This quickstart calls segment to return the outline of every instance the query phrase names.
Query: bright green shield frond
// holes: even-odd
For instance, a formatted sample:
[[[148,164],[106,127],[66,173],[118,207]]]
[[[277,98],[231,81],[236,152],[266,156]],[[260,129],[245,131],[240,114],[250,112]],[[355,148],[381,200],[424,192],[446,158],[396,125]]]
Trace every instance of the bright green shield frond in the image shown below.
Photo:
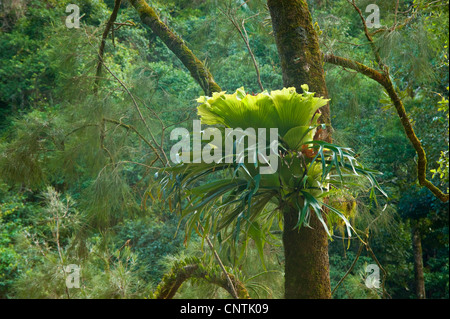
[[[210,125],[222,124],[226,127],[235,128],[239,127],[244,129],[249,128],[278,128],[280,136],[284,136],[288,131],[296,127],[307,127],[315,125],[320,115],[316,113],[319,108],[327,104],[328,100],[322,98],[314,97],[314,94],[306,91],[302,94],[297,93],[295,88],[287,88],[269,93],[264,92],[254,96],[245,93],[242,87],[233,94],[227,94],[224,92],[216,93],[211,97],[202,97],[197,100],[201,104],[198,108],[198,113],[203,124]]]
[[[375,178],[376,172],[367,169],[358,163],[351,149],[314,139],[317,128],[326,129],[324,124],[319,125],[320,108],[328,103],[328,100],[314,96],[305,84],[302,94],[297,93],[295,88],[285,88],[281,90],[250,95],[241,88],[231,95],[225,92],[215,93],[210,97],[199,97],[198,114],[203,125],[217,125],[222,136],[209,144],[222,151],[220,160],[213,163],[182,163],[174,167],[162,169],[165,174],[161,181],[162,189],[161,197],[172,197],[176,202],[170,206],[180,211],[182,217],[187,218],[186,233],[190,234],[200,221],[204,225],[205,231],[216,233],[221,240],[229,239],[237,244],[240,234],[254,239],[261,255],[264,241],[262,231],[267,231],[271,227],[262,225],[271,225],[272,218],[283,218],[277,213],[277,208],[290,206],[298,210],[298,227],[308,226],[311,216],[316,216],[330,235],[333,231],[332,227],[338,224],[346,228],[349,236],[353,230],[346,215],[340,209],[329,205],[323,198],[337,190],[354,184],[357,178],[364,177],[368,179],[372,187],[371,194],[375,194],[373,189],[377,188],[383,193]],[[249,137],[236,137],[236,141],[232,140],[232,154],[226,154],[226,139],[224,133],[229,129],[252,129],[256,132],[259,128],[268,130],[275,127],[279,132],[275,137],[278,147],[275,151],[277,167],[274,173],[267,174],[261,173],[261,167],[265,165],[264,157],[271,148],[272,140],[256,152],[250,152],[250,146],[245,144],[239,152],[238,141],[250,141]],[[232,161],[225,161],[231,157]]]

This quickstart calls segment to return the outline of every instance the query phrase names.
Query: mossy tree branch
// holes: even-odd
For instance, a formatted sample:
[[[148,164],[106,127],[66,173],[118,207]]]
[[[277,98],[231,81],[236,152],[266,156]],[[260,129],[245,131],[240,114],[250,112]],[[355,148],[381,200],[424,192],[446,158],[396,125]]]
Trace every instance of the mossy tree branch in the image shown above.
[[[151,28],[152,30],[165,44],[180,60],[189,71],[191,75],[198,83],[202,88],[206,95],[210,95],[214,92],[220,92],[221,90],[220,86],[215,82],[212,75],[203,62],[198,59],[181,38],[172,31],[159,17],[153,8],[148,5],[145,0],[129,0],[130,2],[137,11],[143,23]]]
[[[356,61],[336,56],[332,54],[326,54],[323,61],[356,71],[374,80],[383,86],[390,98],[396,110],[406,135],[410,141],[416,152],[418,157],[417,170],[418,168],[418,178],[420,185],[426,187],[438,198],[443,202],[447,202],[449,199],[449,194],[446,194],[428,180],[426,176],[427,170],[427,155],[420,141],[415,132],[402,101],[396,90],[389,74],[389,69],[385,66],[381,72]]]
[[[448,202],[450,194],[446,194],[428,180],[426,176],[427,172],[427,155],[419,139],[415,133],[414,129],[408,116],[402,100],[396,90],[391,78],[389,71],[389,67],[385,64],[381,58],[377,47],[372,36],[369,31],[363,15],[360,9],[356,4],[354,0],[347,0],[354,8],[360,17],[364,33],[371,46],[376,62],[381,70],[373,69],[358,62],[329,54],[324,56],[324,61],[330,63],[346,68],[354,70],[376,81],[384,87],[390,98],[396,110],[406,135],[414,148],[418,157],[417,172],[419,184],[427,188],[438,198],[443,202]]]
[[[231,296],[235,297],[235,293],[233,287],[230,287],[228,279],[218,267],[206,268],[201,261],[195,258],[190,258],[190,259],[178,262],[173,266],[170,272],[165,275],[153,294],[152,298],[159,299],[172,299],[185,281],[192,279],[200,279],[225,289]],[[240,299],[250,299],[248,292],[243,283],[237,279],[234,275],[228,272],[227,274],[229,278],[231,278],[233,285],[236,290],[237,296]]]

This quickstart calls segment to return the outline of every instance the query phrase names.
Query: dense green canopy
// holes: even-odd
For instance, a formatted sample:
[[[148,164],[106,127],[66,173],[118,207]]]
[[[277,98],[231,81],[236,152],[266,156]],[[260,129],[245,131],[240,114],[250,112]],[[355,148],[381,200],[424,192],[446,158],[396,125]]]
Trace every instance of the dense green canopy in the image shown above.
[[[448,199],[448,50],[449,12],[447,0],[378,1],[380,26],[364,24],[370,0],[294,1],[313,19],[310,28],[296,27],[290,38],[300,42],[312,35],[317,36],[326,84],[326,95],[312,93],[312,85],[293,88],[286,84],[287,67],[301,75],[317,65],[308,64],[308,54],[281,54],[279,34],[272,27],[274,7],[271,1],[159,0],[150,1],[86,0],[0,0],[0,298],[186,298],[284,298],[285,256],[283,249],[283,215],[288,207],[295,215],[296,232],[309,231],[316,216],[326,233],[332,297],[337,299],[380,298],[438,298],[449,298],[449,264],[448,205],[437,198]],[[278,128],[277,171],[273,174],[260,174],[261,159],[255,163],[171,163],[169,153],[174,143],[169,136],[175,127],[192,131],[193,121],[200,119],[204,128]],[[69,265],[81,267],[81,288],[68,288],[65,281],[74,270]],[[373,264],[380,268],[380,288],[368,288],[365,283]],[[79,7],[80,17],[69,16],[75,11],[65,10],[70,3]],[[79,29],[65,21],[79,18]],[[331,134],[325,142],[322,133],[326,130]]]

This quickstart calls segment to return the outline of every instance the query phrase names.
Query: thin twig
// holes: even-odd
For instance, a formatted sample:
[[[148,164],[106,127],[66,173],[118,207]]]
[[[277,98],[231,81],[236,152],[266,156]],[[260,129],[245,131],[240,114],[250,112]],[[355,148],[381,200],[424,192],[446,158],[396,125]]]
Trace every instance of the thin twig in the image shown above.
[[[348,276],[355,266],[362,252],[364,245],[365,244],[361,243],[356,256],[350,268],[349,268],[345,274],[339,281],[331,293],[331,295],[334,295],[335,292],[345,279]]]
[[[235,19],[236,18],[232,15],[237,13],[235,9],[233,13],[229,10],[226,12],[221,9],[219,9],[230,21],[236,29],[240,35],[244,42],[251,57],[256,73],[257,77],[257,81],[261,91],[264,91],[264,88],[262,84],[260,74],[259,67],[254,54],[251,48],[249,41],[249,37],[245,27],[245,22],[250,19],[254,17],[259,15],[261,13],[258,13],[248,18],[242,20],[242,29],[239,25]]]
[[[347,0],[354,8],[358,13],[361,19],[365,35],[369,42],[372,48],[372,50],[375,56],[376,61],[380,68],[380,69],[384,70],[385,69],[385,65],[382,61],[381,57],[372,37],[368,29],[367,24],[365,18],[362,13],[361,9],[356,5],[355,0]]]
[[[197,225],[198,227],[201,231],[206,240],[208,245],[213,252],[216,259],[219,265],[226,277],[229,285],[233,293],[233,297],[236,299],[239,299],[239,297],[236,290],[234,285],[228,273],[219,256],[212,243],[207,234],[205,234],[205,231],[202,225],[198,222]]]

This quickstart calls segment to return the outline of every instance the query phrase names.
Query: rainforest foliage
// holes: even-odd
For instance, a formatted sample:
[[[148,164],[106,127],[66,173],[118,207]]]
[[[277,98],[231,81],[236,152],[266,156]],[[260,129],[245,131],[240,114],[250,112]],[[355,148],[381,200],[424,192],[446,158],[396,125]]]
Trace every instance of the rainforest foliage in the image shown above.
[[[449,146],[448,126],[449,70],[448,55],[449,1],[333,0],[294,1],[308,6],[314,24],[311,30],[299,27],[292,38],[307,38],[306,31],[318,35],[328,95],[311,93],[312,87],[284,88],[285,58],[280,58],[267,0],[216,0],[2,0],[0,6],[0,298],[285,298],[285,210],[295,211],[295,231],[309,231],[315,217],[325,229],[328,242],[329,275],[332,299],[376,298],[449,298],[449,240],[448,205],[420,181],[420,154],[399,116],[399,100],[427,158],[426,179],[443,194],[448,194]],[[268,176],[257,173],[259,162],[245,166],[238,163],[176,165],[170,161],[171,132],[175,127],[193,131],[193,119],[220,128],[279,128],[278,172]],[[379,8],[380,26],[370,28],[360,20],[373,12],[364,10],[374,2]],[[77,4],[80,13],[79,28],[67,26],[68,4]],[[66,284],[74,269],[79,269],[79,288]],[[331,134],[331,141],[318,138],[327,129]],[[367,283],[378,273],[380,278],[373,286]],[[377,69],[386,78],[379,79],[370,69]],[[295,58],[293,63],[303,63],[307,56]],[[320,109],[329,106],[329,115]]]

